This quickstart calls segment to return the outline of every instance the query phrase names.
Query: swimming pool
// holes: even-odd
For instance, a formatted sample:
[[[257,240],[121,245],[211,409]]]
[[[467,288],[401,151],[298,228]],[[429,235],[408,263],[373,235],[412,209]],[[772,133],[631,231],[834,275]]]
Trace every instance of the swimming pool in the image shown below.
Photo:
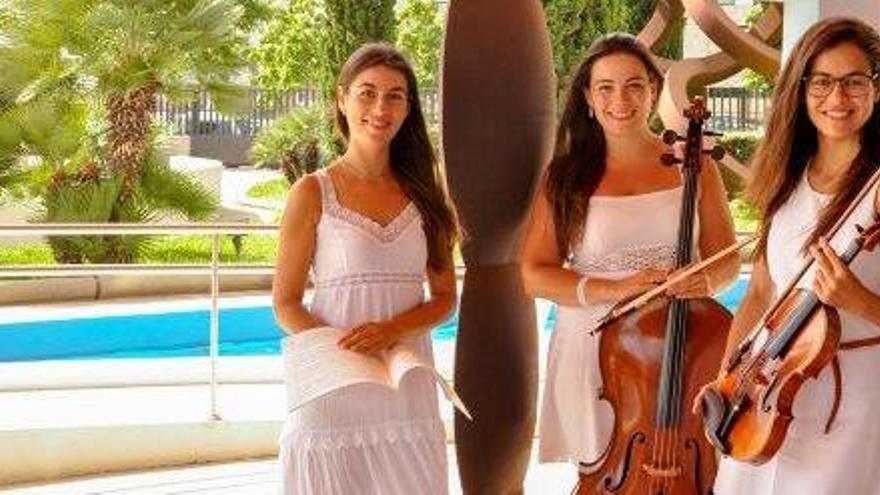
[[[0,324],[0,362],[29,361],[57,359],[162,358],[200,356],[208,356],[208,332],[210,317],[207,310],[62,319]],[[220,356],[270,355],[279,353],[282,332],[275,322],[271,307],[265,305],[257,306],[224,308],[221,304],[220,323]],[[730,310],[735,309],[745,293],[747,278],[741,278],[717,298]],[[456,337],[457,316],[432,331],[434,341],[450,341]],[[540,300],[544,307],[538,314],[546,314],[541,331],[549,332],[555,322],[555,305]]]

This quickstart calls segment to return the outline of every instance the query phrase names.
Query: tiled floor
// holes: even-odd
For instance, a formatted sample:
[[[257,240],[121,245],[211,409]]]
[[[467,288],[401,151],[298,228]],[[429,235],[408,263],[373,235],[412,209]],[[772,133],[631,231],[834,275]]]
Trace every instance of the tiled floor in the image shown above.
[[[277,495],[278,474],[275,459],[158,470],[81,478],[48,484],[24,486],[10,489],[0,489],[0,493],[22,495],[108,495],[112,494],[153,495],[209,494],[214,495]],[[545,495],[568,494],[574,483],[574,470],[571,466],[560,464],[538,465],[533,459],[525,484],[526,494]],[[461,494],[458,484],[454,448],[449,446],[450,468],[450,494]]]

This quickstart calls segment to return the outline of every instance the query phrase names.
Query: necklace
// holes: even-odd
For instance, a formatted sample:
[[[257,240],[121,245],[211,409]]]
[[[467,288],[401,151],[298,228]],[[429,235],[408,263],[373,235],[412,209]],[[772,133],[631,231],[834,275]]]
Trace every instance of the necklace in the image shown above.
[[[351,170],[351,172],[359,178],[366,181],[375,182],[381,179],[386,178],[390,175],[388,171],[378,174],[372,174],[365,171],[360,167],[357,166],[350,162],[344,157],[340,157],[341,164]]]

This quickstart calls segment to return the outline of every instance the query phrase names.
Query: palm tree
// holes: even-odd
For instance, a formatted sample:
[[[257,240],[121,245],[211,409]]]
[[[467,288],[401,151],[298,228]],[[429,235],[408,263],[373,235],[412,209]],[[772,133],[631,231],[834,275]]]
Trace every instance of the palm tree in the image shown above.
[[[192,219],[205,218],[215,210],[216,204],[200,186],[171,171],[156,153],[156,128],[151,118],[160,94],[175,102],[194,97],[200,89],[206,89],[219,109],[229,111],[242,108],[248,93],[231,83],[244,64],[246,18],[243,5],[254,6],[258,0],[8,0],[0,8],[0,173],[0,188],[4,170],[13,170],[23,155],[37,158],[36,176],[41,177],[44,221],[148,221],[158,212],[173,211]],[[137,244],[105,239],[106,248],[81,257],[56,251],[56,256],[69,260],[129,261],[137,255]]]

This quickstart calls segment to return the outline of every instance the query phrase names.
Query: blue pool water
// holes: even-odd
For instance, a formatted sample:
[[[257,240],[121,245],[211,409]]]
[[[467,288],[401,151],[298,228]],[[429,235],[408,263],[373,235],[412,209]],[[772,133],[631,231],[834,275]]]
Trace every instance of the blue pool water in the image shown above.
[[[58,359],[141,358],[194,356],[207,356],[208,350],[209,311],[205,310],[195,311],[86,318],[6,324],[0,324],[0,362]],[[276,324],[270,306],[221,309],[220,317],[221,355],[266,355],[279,353],[282,332]],[[742,278],[717,298],[730,310],[735,309],[743,297],[747,283],[747,279]],[[454,317],[432,331],[434,341],[447,341],[455,338],[458,317]],[[543,331],[551,331],[555,321],[555,305],[551,307],[542,326]]]

